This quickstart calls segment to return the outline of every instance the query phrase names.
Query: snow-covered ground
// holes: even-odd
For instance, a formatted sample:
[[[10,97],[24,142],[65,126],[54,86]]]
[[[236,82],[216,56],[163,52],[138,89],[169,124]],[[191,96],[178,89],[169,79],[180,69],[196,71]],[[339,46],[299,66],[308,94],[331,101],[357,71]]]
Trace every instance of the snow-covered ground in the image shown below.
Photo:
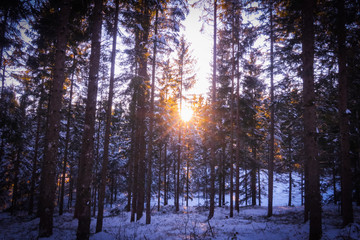
[[[204,199],[197,198],[198,194],[194,194],[194,200],[189,202],[189,208],[184,207],[185,199],[180,199],[181,209],[176,214],[172,199],[171,199],[168,206],[163,206],[157,211],[157,199],[153,199],[151,225],[145,225],[145,215],[137,222],[130,222],[130,213],[123,211],[124,205],[120,202],[124,202],[125,195],[119,196],[119,205],[107,206],[104,213],[103,232],[95,234],[96,218],[92,218],[91,225],[91,240],[150,239],[157,240],[180,239],[225,239],[258,240],[273,239],[282,240],[289,239],[293,240],[308,239],[309,225],[303,222],[303,208],[300,204],[300,188],[299,183],[293,190],[293,207],[287,207],[288,195],[286,177],[280,176],[283,180],[276,180],[274,184],[274,214],[271,218],[267,218],[267,199],[265,194],[262,199],[262,207],[256,206],[241,206],[239,213],[234,210],[234,218],[229,218],[229,206],[216,207],[214,217],[207,222],[208,212]],[[323,205],[323,240],[338,239],[346,239],[351,240],[360,239],[360,207],[354,206],[355,223],[345,228],[340,227],[342,222],[338,205]],[[0,216],[0,240],[37,239],[39,219],[27,216],[26,213],[13,216],[4,211]],[[66,212],[63,216],[54,215],[54,223],[53,236],[46,239],[57,240],[69,240],[76,239],[77,220],[73,218],[73,212]],[[263,193],[267,191],[264,183]]]
[[[175,213],[174,206],[165,206],[160,211],[154,210],[153,212],[151,225],[145,225],[145,216],[138,222],[130,222],[130,214],[123,211],[106,211],[104,221],[104,227],[103,232],[95,234],[95,229],[96,219],[92,218],[91,229],[92,234],[90,239],[97,240],[132,239],[151,239],[155,240],[164,239],[240,239],[247,240],[280,239],[308,239],[308,234],[309,228],[308,223],[303,223],[303,207],[274,207],[274,216],[270,218],[266,217],[267,211],[267,207],[242,207],[238,214],[235,210],[234,218],[229,218],[229,207],[216,208],[214,218],[207,222],[208,211],[206,207],[182,207],[178,213]],[[341,229],[341,217],[339,216],[338,207],[334,205],[325,205],[323,211],[323,239],[360,239],[360,207],[355,207],[355,223],[345,228]],[[32,219],[28,217],[14,217],[9,215],[9,213],[0,213],[0,239],[6,240],[17,239],[37,239],[39,219]],[[76,238],[77,220],[73,219],[73,213],[67,213],[62,216],[54,216],[54,232],[53,236],[46,239],[63,239],[70,240]]]

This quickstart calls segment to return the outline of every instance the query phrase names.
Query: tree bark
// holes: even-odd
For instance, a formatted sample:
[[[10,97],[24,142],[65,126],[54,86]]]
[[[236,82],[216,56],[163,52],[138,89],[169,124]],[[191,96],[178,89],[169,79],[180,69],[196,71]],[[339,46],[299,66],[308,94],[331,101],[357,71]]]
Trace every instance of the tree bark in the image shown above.
[[[134,150],[138,152],[136,155],[137,159],[134,160],[138,162],[137,168],[138,166],[137,172],[133,172],[137,175],[137,187],[136,185],[137,192],[136,215],[136,221],[140,220],[143,215],[145,198],[145,182],[146,160],[145,162],[146,154],[146,143],[145,136],[146,126],[145,119],[146,121],[147,108],[146,104],[147,84],[149,80],[148,72],[147,74],[148,51],[146,47],[148,43],[149,39],[150,17],[150,10],[148,5],[149,3],[145,1],[143,5],[141,21],[141,25],[143,29],[140,33],[140,38],[141,45],[139,45],[139,53],[140,51],[139,59],[139,77],[141,81],[138,92],[138,106],[136,115],[137,121],[137,127],[136,125],[137,133],[137,146]]]
[[[233,148],[234,140],[234,90],[235,68],[235,41],[234,32],[232,32],[232,62],[231,83],[231,93],[230,99],[231,103],[230,108],[230,145],[229,143],[230,151],[230,203],[230,213],[229,215],[232,219],[233,215],[234,201],[233,202],[234,188],[234,157],[233,159],[234,151],[234,146]],[[235,17],[234,15],[232,20],[233,28],[235,25]]]
[[[217,69],[216,64],[216,52],[217,30],[217,0],[214,0],[214,29],[213,38],[214,44],[213,49],[214,47],[213,56],[213,68],[212,91],[212,98],[211,100],[213,113],[212,111],[212,126],[211,133],[213,137],[213,140],[211,141],[210,152],[210,203],[209,214],[208,219],[210,219],[214,216],[215,202],[215,172],[216,158],[215,154],[216,150],[216,146],[214,138],[216,133],[215,119],[216,103],[216,73]]]
[[[308,188],[306,201],[309,201],[310,223],[310,232],[309,239],[320,239],[322,234],[321,203],[320,189],[319,172],[319,163],[317,159],[316,125],[315,95],[314,88],[314,22],[313,24],[314,18],[315,0],[304,0],[302,12],[302,19],[303,23],[302,30],[302,38],[303,82],[303,92],[304,114],[304,139],[305,167],[308,171]]]
[[[164,205],[165,207],[168,203],[168,199],[167,197],[168,191],[167,193],[168,189],[167,174],[167,142],[165,142],[164,151]]]
[[[101,172],[100,189],[99,187],[98,211],[96,227],[96,232],[102,232],[103,221],[104,203],[105,193],[107,174],[107,170],[109,158],[109,151],[110,133],[112,110],[114,90],[114,81],[115,70],[116,48],[117,38],[118,24],[119,4],[119,0],[115,0],[115,12],[112,36],[113,40],[112,45],[111,61],[110,80],[108,98],[106,113],[106,119],[104,147],[104,153],[102,167]]]
[[[251,165],[250,180],[251,196],[252,202],[252,206],[255,206],[256,204],[256,197],[257,199],[256,192],[256,171],[257,173],[256,160],[257,156],[256,149],[254,146],[252,149],[253,157],[253,158],[251,161]],[[254,137],[254,134],[253,135]]]
[[[102,18],[102,14],[103,0],[95,0],[95,3],[92,16],[93,20],[91,39],[91,46],[90,65],[88,87],[85,115],[85,119],[83,136],[80,159],[79,162],[79,171],[77,187],[77,196],[78,218],[77,239],[88,239],[90,234],[91,210],[91,190],[92,170],[94,159],[94,142],[95,124],[96,104],[98,79],[100,60],[101,40]]]
[[[154,114],[154,107],[155,85],[156,62],[157,46],[157,40],[158,14],[158,10],[156,7],[155,20],[155,33],[154,50],[152,62],[152,71],[151,88],[150,105],[149,116],[150,114],[149,125],[149,141],[147,157],[147,174],[146,197],[146,224],[150,224],[151,222],[151,196],[152,174],[152,155],[154,142],[153,137]]]
[[[343,221],[343,227],[354,222],[352,203],[352,181],[351,160],[349,154],[350,150],[349,131],[349,119],[347,111],[347,92],[348,88],[347,85],[346,48],[345,9],[344,4],[344,0],[337,0],[338,15],[337,18],[337,30],[338,52],[339,83],[339,101],[340,145],[341,174],[341,210]]]
[[[39,228],[39,237],[48,237],[52,235],[53,229],[53,218],[56,184],[56,167],[58,155],[58,148],[60,125],[61,114],[60,112],[62,105],[63,84],[65,79],[65,64],[66,48],[68,33],[68,25],[71,7],[70,4],[70,0],[64,0],[62,3],[58,29],[55,58],[54,76],[51,89],[48,110],[48,117],[46,131],[45,141],[44,158],[42,166],[40,187],[39,212],[40,219]]]
[[[240,147],[240,115],[239,117],[240,111],[239,101],[240,97],[240,79],[241,78],[237,77],[237,81],[236,98],[237,103],[236,114],[236,145],[235,154],[236,170],[235,175],[236,173],[235,179],[236,183],[235,190],[235,210],[239,213],[240,208],[239,204],[240,190]]]
[[[65,191],[65,178],[67,166],[69,150],[68,150],[70,139],[70,133],[71,113],[72,106],[73,86],[73,80],[74,72],[71,79],[70,96],[70,98],[68,108],[68,112],[66,130],[66,134],[65,145],[64,154],[63,165],[61,181],[61,191],[60,196],[59,211],[59,215],[63,214],[64,199]]]
[[[40,98],[38,102],[37,112],[36,121],[37,121],[36,126],[35,142],[34,151],[34,155],[32,167],[31,181],[30,186],[30,191],[29,208],[28,213],[30,216],[33,212],[34,204],[35,188],[36,182],[38,179],[37,173],[38,163],[39,146],[40,142],[40,130],[42,122],[41,113],[42,115],[42,107],[44,95],[44,80],[42,80],[41,85],[41,89]]]
[[[272,2],[271,0],[269,9],[270,13],[270,115],[270,150],[269,148],[270,153],[268,165],[268,209],[267,216],[270,217],[273,215],[273,186],[274,152],[274,116],[274,89],[273,68],[274,68],[273,47],[274,40],[273,33],[273,17]]]

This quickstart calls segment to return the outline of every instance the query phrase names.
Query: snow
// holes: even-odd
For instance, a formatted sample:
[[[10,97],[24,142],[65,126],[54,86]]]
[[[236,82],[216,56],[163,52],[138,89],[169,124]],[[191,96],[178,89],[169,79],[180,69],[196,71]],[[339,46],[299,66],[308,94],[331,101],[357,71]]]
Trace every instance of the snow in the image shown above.
[[[293,190],[293,207],[286,206],[288,201],[287,184],[280,181],[287,176],[276,173],[274,187],[274,200],[273,217],[267,218],[267,206],[241,206],[239,212],[235,211],[233,218],[229,218],[229,195],[225,206],[215,208],[214,218],[207,220],[209,211],[207,201],[200,197],[198,193],[193,193],[193,200],[189,202],[189,208],[185,207],[185,198],[180,199],[180,210],[176,214],[173,199],[169,199],[169,205],[163,206],[157,212],[157,198],[152,199],[152,216],[150,225],[145,225],[145,215],[137,222],[130,222],[130,213],[122,210],[124,206],[119,202],[126,202],[126,197],[123,193],[118,197],[119,201],[112,209],[108,204],[104,212],[103,232],[95,233],[96,223],[96,217],[91,218],[91,240],[145,239],[154,240],[209,239],[219,240],[224,239],[260,240],[267,239],[292,239],[297,240],[308,239],[309,229],[309,223],[303,223],[303,214],[304,208],[300,204],[299,183]],[[340,227],[342,222],[338,205],[323,205],[323,240],[348,239],[360,239],[360,206],[354,206],[354,213],[355,223],[344,228]],[[20,213],[16,216],[12,216],[7,212],[1,212],[0,217],[0,239],[37,239],[39,218],[29,217],[26,212]],[[40,239],[59,240],[76,239],[76,233],[78,221],[73,219],[73,209],[59,216],[55,209],[53,236]],[[262,200],[263,205],[268,203],[265,195]],[[294,173],[293,177],[296,182],[298,177]],[[265,173],[261,178],[266,181]],[[267,189],[261,191],[265,193]]]
[[[253,206],[241,207],[239,213],[234,210],[234,218],[229,218],[229,207],[216,208],[214,216],[210,221],[207,221],[208,211],[207,207],[203,206],[191,207],[187,208],[183,206],[178,213],[175,213],[174,206],[164,206],[159,212],[153,209],[152,216],[152,221],[150,225],[145,225],[145,216],[137,222],[130,222],[130,213],[122,211],[116,216],[111,216],[108,208],[105,214],[103,232],[95,234],[96,219],[92,217],[91,228],[91,240],[139,239],[151,239],[156,240],[167,239],[171,240],[190,239],[240,239],[244,240],[281,239],[308,239],[309,229],[308,223],[303,223],[303,207],[274,207],[272,218],[267,218],[267,208],[263,207]],[[36,239],[38,227],[39,219],[31,219],[28,217],[16,217],[12,216],[8,213],[0,213],[0,239]],[[327,205],[324,207],[323,234],[323,239],[360,239],[360,229],[359,218],[356,218],[357,222],[341,229],[341,219],[336,205]],[[54,232],[52,236],[48,238],[40,238],[49,240],[66,239],[75,239],[76,235],[77,220],[73,219],[71,212],[66,214],[54,217]],[[355,206],[355,211],[359,212],[359,208]]]

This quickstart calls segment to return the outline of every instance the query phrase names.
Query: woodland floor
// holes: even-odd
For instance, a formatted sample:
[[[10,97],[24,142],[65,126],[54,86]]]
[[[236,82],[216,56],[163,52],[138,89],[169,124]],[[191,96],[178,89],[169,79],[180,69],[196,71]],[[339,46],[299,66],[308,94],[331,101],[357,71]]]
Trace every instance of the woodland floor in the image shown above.
[[[270,218],[266,217],[268,207],[241,207],[238,214],[235,210],[233,218],[229,218],[229,207],[216,208],[214,218],[207,222],[208,209],[203,206],[198,207],[194,206],[187,209],[183,207],[177,214],[173,206],[165,206],[159,212],[155,206],[152,213],[152,222],[149,226],[145,224],[145,216],[137,222],[130,223],[130,214],[117,208],[106,208],[103,232],[95,234],[96,218],[92,218],[91,227],[91,239],[95,240],[122,239],[215,239],[249,239],[253,240],[276,239],[308,239],[309,225],[303,222],[303,207],[274,207],[274,215]],[[355,223],[342,229],[338,205],[324,205],[323,210],[323,240],[334,239],[344,239],[351,240],[360,239],[360,207],[354,206]],[[23,239],[37,239],[39,218],[30,217],[20,213],[15,217],[6,212],[2,212],[0,216],[0,240]],[[73,219],[73,212],[67,212],[61,216],[54,216],[54,235],[48,239],[63,239],[70,240],[76,238],[77,219]]]

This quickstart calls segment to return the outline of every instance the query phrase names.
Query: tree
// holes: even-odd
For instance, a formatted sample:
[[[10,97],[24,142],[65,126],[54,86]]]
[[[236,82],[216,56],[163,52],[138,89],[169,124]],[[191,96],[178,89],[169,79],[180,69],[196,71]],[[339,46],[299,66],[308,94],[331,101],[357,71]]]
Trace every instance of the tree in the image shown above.
[[[349,155],[350,146],[349,145],[349,122],[347,102],[348,98],[347,76],[346,45],[346,40],[345,17],[344,0],[337,0],[338,15],[337,16],[337,34],[338,50],[337,54],[338,58],[339,78],[339,107],[340,139],[340,148],[341,170],[341,205],[343,221],[343,225],[346,226],[354,221],[352,205],[352,180],[351,161]]]
[[[39,229],[39,237],[48,237],[52,235],[53,222],[54,200],[55,200],[56,168],[58,147],[60,120],[60,111],[62,104],[62,91],[65,78],[65,58],[68,30],[68,25],[71,7],[69,0],[67,0],[62,2],[60,9],[60,16],[58,28],[55,59],[54,76],[49,100],[47,129],[45,138],[47,143],[44,150],[44,159],[42,167],[40,189],[40,203],[39,214],[40,218]]]
[[[85,115],[85,120],[82,144],[81,149],[81,154],[79,162],[79,172],[77,186],[76,208],[78,208],[78,218],[77,239],[88,239],[90,234],[91,210],[91,195],[90,186],[92,178],[92,167],[94,159],[94,140],[95,122],[97,87],[100,61],[101,39],[102,17],[103,0],[96,0],[93,10],[92,17],[91,48],[90,62],[88,86]]]
[[[320,239],[322,234],[321,211],[320,181],[319,178],[319,164],[317,160],[316,125],[315,99],[314,86],[314,18],[315,2],[311,0],[305,0],[301,10],[303,24],[302,27],[302,50],[303,70],[302,74],[303,80],[304,127],[304,142],[305,166],[308,176],[306,180],[308,189],[304,200],[309,203],[310,223],[310,231],[309,239]]]
[[[147,157],[147,175],[146,198],[146,224],[151,224],[151,196],[152,174],[152,165],[154,138],[154,109],[155,87],[155,82],[156,64],[157,44],[157,40],[155,38],[153,49],[152,69],[151,82],[150,104],[149,115],[150,115],[149,120],[149,143]],[[155,26],[154,33],[156,38],[158,37],[158,15],[159,11],[158,9],[158,5],[156,5],[155,14],[155,23],[154,21]]]
[[[213,5],[214,13],[213,11],[214,17],[213,40],[214,44],[213,45],[213,72],[212,81],[211,98],[212,110],[213,108],[212,117],[212,124],[211,129],[212,127],[212,132],[211,132],[213,139],[215,136],[216,127],[215,124],[215,120],[216,98],[216,79],[217,75],[216,74],[217,70],[216,65],[216,58],[217,50],[216,52],[217,32],[217,0],[214,0],[214,7]],[[211,142],[210,151],[210,205],[208,219],[210,219],[214,216],[215,200],[215,172],[216,158],[215,154],[216,150],[216,145],[214,141]]]
[[[184,94],[183,90],[187,90],[193,86],[195,82],[195,78],[194,69],[195,60],[191,57],[190,44],[186,41],[183,35],[180,40],[175,61],[175,67],[177,72],[175,76],[176,85],[177,89],[176,93],[178,96],[179,106],[178,113],[180,114],[183,108],[183,102]],[[175,196],[176,204],[176,211],[179,211],[180,187],[181,152],[182,146],[182,131],[183,123],[180,121],[178,121],[179,127],[177,148],[177,158],[176,187],[176,198]]]
[[[109,89],[107,106],[106,111],[106,122],[105,133],[104,150],[104,154],[101,172],[101,180],[99,192],[98,213],[97,217],[96,232],[102,231],[103,215],[104,205],[105,191],[107,175],[107,168],[109,156],[109,147],[110,131],[112,111],[113,100],[114,90],[114,79],[115,69],[116,47],[118,26],[119,4],[119,0],[115,0],[115,13],[113,26],[112,33],[113,43],[112,41],[111,63],[110,82]]]
[[[267,216],[270,217],[272,216],[273,200],[273,182],[274,160],[274,117],[275,119],[274,112],[274,60],[273,45],[274,41],[273,30],[273,13],[272,2],[271,0],[269,4],[270,20],[270,150],[269,148],[270,153],[268,165],[268,211]]]

